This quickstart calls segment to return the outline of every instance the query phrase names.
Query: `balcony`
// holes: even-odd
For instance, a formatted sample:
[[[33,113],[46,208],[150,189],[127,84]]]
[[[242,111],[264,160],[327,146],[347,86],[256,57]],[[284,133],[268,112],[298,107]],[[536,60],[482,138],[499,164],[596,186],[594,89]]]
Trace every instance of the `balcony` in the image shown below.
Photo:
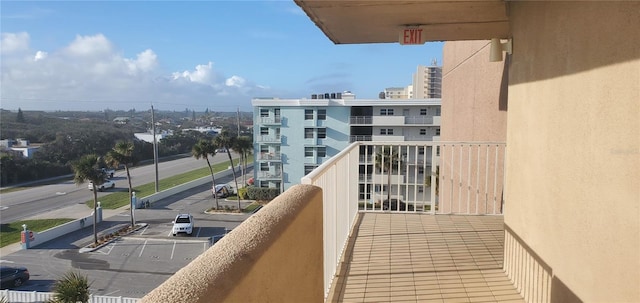
[[[281,161],[281,154],[278,152],[272,153],[268,153],[262,152],[257,155],[257,160],[262,161]]]
[[[350,138],[350,143],[356,142],[359,141],[372,141],[372,136],[370,135],[351,135]]]
[[[279,135],[262,135],[257,137],[257,142],[259,143],[263,143],[280,144],[281,142],[281,136]]]
[[[514,287],[511,277],[505,273],[505,251],[510,251],[508,259],[521,258],[515,249],[504,249],[518,241],[510,239],[509,245],[505,245],[505,233],[502,215],[502,186],[504,163],[504,143],[439,143],[435,142],[409,143],[385,142],[381,144],[357,141],[303,178],[301,183],[283,193],[196,259],[142,299],[142,302],[262,302],[266,301],[297,302],[524,302],[519,288]],[[440,147],[440,157],[430,155],[434,164],[437,158],[440,172],[431,174],[431,183],[440,185],[431,187],[424,201],[403,201],[403,206],[361,205],[359,180],[359,167],[368,164],[360,161],[375,160],[382,146],[391,146],[400,156],[404,150]],[[536,283],[549,283],[542,269]],[[540,294],[539,301],[548,302],[548,294]],[[393,151],[388,159],[396,159],[398,166],[402,167],[402,160],[393,157]],[[430,206],[417,209],[418,202]],[[511,262],[516,265],[529,266],[524,262]]]
[[[281,180],[282,176],[282,173],[279,171],[261,171],[257,173],[257,175],[259,180],[267,181],[268,180]]]
[[[259,123],[261,124],[259,125],[266,125],[264,126],[271,125],[281,125],[281,117],[279,116],[275,116],[277,117],[260,117]]]
[[[371,125],[373,120],[372,117],[373,116],[351,116],[350,119],[350,124],[353,125]]]

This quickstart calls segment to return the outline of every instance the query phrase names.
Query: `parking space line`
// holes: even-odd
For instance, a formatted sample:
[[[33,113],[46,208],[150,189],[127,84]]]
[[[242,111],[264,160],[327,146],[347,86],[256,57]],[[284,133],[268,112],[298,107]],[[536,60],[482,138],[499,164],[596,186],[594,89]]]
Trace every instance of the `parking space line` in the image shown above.
[[[198,233],[197,231],[196,237],[200,237],[199,236],[201,229],[202,228],[198,228]]]
[[[139,255],[139,257],[141,257],[146,246],[147,242],[147,240],[145,240],[145,241]]]
[[[146,231],[147,229],[148,231],[149,225],[147,225],[142,231],[140,234],[140,235],[144,235],[144,234]]]
[[[176,245],[176,241],[174,241],[173,244],[171,255],[170,259],[173,259],[174,254]]]

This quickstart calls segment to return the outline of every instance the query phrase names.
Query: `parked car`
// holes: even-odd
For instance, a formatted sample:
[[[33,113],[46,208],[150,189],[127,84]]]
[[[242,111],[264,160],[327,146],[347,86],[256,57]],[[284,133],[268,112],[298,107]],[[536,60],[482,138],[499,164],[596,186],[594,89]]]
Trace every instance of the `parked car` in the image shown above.
[[[109,178],[113,178],[114,174],[115,174],[115,170],[113,169],[106,168],[102,168],[101,171]]]
[[[404,202],[400,200],[399,202],[398,199],[391,199],[391,203],[390,204],[388,199],[383,202],[383,210],[389,210],[394,211],[398,210],[403,211],[409,210],[407,211],[412,211],[414,210],[414,206],[410,204],[408,205]]]
[[[103,191],[106,189],[111,188],[111,189],[115,188],[115,182],[111,180],[106,180],[105,182],[99,185],[95,185],[98,190],[99,191]],[[93,184],[91,181],[88,185],[88,189],[91,190],[93,190]]]
[[[192,215],[188,214],[178,214],[173,222],[172,235],[175,236],[179,233],[184,233],[188,235],[191,235],[193,231],[194,224],[194,220]]]
[[[215,186],[215,188],[212,187],[212,194],[216,194],[218,198],[225,198],[233,194],[234,193],[233,189],[230,185],[226,184],[219,184]]]
[[[0,288],[4,289],[6,288],[19,287],[25,282],[29,280],[30,276],[28,269],[24,267],[0,266],[0,270],[1,284]]]

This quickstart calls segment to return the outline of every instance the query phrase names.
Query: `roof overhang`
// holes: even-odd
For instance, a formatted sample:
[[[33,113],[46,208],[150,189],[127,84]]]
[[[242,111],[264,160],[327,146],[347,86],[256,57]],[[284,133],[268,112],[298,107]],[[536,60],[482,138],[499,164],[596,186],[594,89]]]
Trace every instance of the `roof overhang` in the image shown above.
[[[416,0],[412,1],[394,0],[294,0],[331,41],[337,44],[382,43],[398,43],[401,31],[410,26],[419,26],[426,41],[483,40],[488,40],[492,38],[509,38],[508,4],[502,0]]]

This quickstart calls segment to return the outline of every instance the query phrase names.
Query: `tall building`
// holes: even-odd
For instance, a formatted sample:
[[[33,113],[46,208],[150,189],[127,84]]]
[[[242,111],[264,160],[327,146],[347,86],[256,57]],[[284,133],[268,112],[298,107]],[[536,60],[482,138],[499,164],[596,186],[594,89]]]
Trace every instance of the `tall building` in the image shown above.
[[[413,76],[413,98],[419,99],[430,98],[442,98],[442,67],[437,65],[437,61],[433,60],[431,65],[428,66],[418,65],[416,73]]]
[[[347,92],[339,94],[312,95],[312,99],[269,99],[259,98],[251,100],[254,110],[254,144],[256,169],[255,173],[256,186],[287,189],[328,159],[336,155],[354,141],[394,142],[411,141],[438,141],[440,134],[440,99],[356,99],[354,94]],[[361,185],[362,199],[372,199],[371,195],[364,192],[382,192],[381,180],[363,179]],[[415,149],[404,156],[415,158],[414,152],[420,157],[429,157],[432,151]],[[373,167],[363,168],[364,172],[372,171]],[[416,168],[420,174],[424,174],[424,168]],[[362,151],[371,155],[372,151]]]

